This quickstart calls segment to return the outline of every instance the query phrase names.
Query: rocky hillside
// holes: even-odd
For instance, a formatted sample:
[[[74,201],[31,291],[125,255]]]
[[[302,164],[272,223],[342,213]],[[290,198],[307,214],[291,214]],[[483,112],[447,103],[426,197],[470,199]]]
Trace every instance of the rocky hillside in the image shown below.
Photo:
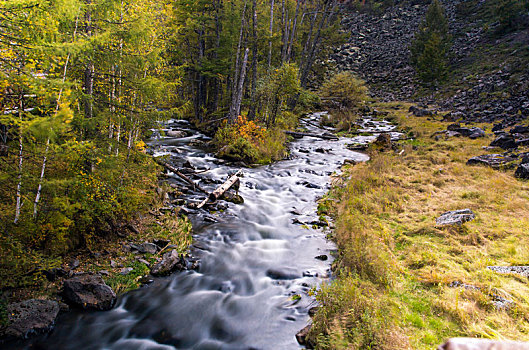
[[[336,50],[330,59],[342,70],[353,70],[369,83],[373,95],[386,101],[397,100],[412,100],[425,103],[435,103],[444,109],[457,110],[465,121],[482,121],[505,120],[505,124],[513,124],[518,120],[529,115],[529,26],[525,25],[525,29],[498,36],[496,29],[498,24],[480,13],[485,13],[486,0],[472,1],[442,0],[449,20],[453,43],[451,54],[451,76],[444,86],[433,92],[424,88],[417,82],[414,70],[409,63],[409,46],[418,27],[425,14],[429,1],[416,4],[410,1],[404,1],[379,13],[364,13],[348,9],[342,23],[344,30],[350,34],[348,42]],[[521,20],[527,22],[529,15],[524,15]]]

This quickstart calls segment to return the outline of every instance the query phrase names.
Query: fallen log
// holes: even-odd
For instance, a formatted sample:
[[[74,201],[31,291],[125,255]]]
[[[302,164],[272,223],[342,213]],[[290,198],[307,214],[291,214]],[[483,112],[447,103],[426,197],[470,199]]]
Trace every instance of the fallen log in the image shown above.
[[[181,178],[186,182],[193,186],[193,188],[195,188],[202,192],[207,194],[208,192],[202,188],[188,177],[182,173],[179,169],[165,162],[155,159],[156,162],[161,165],[165,167],[165,168]]]
[[[233,175],[225,182],[206,197],[196,208],[199,209],[206,205],[208,201],[210,201],[214,202],[236,183],[238,182],[242,173],[242,170],[239,170]]]
[[[319,138],[329,140],[339,140],[339,138],[335,135],[329,133],[319,134],[301,132],[285,131],[284,132],[288,135],[290,135],[296,138],[301,138],[305,136]]]

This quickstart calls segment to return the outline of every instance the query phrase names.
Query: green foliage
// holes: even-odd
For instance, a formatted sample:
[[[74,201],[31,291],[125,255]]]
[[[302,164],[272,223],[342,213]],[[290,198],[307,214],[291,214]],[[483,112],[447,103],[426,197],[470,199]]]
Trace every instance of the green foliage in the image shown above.
[[[134,268],[132,271],[125,275],[117,273],[105,279],[106,284],[108,284],[117,294],[121,294],[131,290],[139,288],[141,286],[141,282],[138,280],[142,277],[149,274],[149,268],[143,263],[136,260],[132,260],[126,267]]]
[[[364,81],[355,76],[352,72],[346,71],[336,74],[324,83],[320,89],[319,94],[321,98],[328,107],[333,107],[333,103],[337,103],[339,108],[344,108],[349,109],[361,107],[368,100],[367,91],[368,91]]]
[[[257,92],[258,100],[261,105],[261,109],[265,114],[258,118],[265,122],[267,126],[271,126],[277,123],[280,125],[287,121],[283,117],[283,113],[287,108],[287,102],[296,97],[302,91],[299,79],[299,68],[294,64],[284,64],[278,68],[272,70],[263,78],[258,82]]]
[[[521,15],[529,11],[529,0],[495,0],[493,6],[493,12],[500,25],[497,30],[499,32],[509,32],[517,29],[521,27],[521,22],[518,20]]]
[[[424,21],[420,24],[418,32],[417,31],[410,47],[411,57],[410,57],[412,65],[416,68],[419,77],[425,84],[436,84],[445,80],[448,72],[448,54],[451,44],[451,37],[449,33],[448,22],[444,9],[438,0],[433,0],[428,9]]]

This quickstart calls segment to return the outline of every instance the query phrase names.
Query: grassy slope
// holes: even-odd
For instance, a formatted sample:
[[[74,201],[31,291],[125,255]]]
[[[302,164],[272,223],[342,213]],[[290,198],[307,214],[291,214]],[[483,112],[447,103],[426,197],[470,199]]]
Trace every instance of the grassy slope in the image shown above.
[[[320,209],[336,216],[336,230],[334,236],[341,254],[334,268],[340,278],[317,293],[317,297],[323,306],[314,318],[312,338],[317,339],[319,348],[399,348],[432,349],[449,337],[464,336],[529,340],[529,289],[526,278],[512,275],[501,275],[486,269],[490,265],[523,265],[529,262],[529,184],[513,177],[513,170],[497,171],[484,167],[466,166],[467,158],[485,153],[481,147],[489,144],[490,138],[474,140],[459,138],[435,140],[430,137],[433,132],[447,128],[445,123],[408,116],[405,104],[396,110],[387,104],[376,107],[390,111],[402,128],[411,128],[417,136],[415,140],[403,142],[400,148],[406,150],[401,156],[394,152],[375,153],[372,161],[347,168],[342,178],[337,180],[333,189],[321,203]],[[460,228],[435,228],[435,218],[445,211],[471,207],[478,217]],[[493,293],[515,301],[515,306],[506,311],[497,310],[493,303]],[[459,281],[482,288],[478,290],[448,287],[452,281]]]

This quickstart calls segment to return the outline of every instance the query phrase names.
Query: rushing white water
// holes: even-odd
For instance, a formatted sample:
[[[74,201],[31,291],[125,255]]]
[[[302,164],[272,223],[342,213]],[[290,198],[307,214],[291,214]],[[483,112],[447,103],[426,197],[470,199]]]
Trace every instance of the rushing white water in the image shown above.
[[[321,229],[313,229],[310,223],[318,220],[316,213],[317,199],[327,191],[331,173],[339,170],[345,159],[364,161],[369,158],[364,154],[351,151],[345,147],[352,139],[341,138],[337,142],[306,137],[291,143],[291,159],[252,169],[245,169],[239,192],[246,201],[241,205],[229,204],[228,210],[211,214],[204,211],[197,211],[190,214],[195,230],[192,254],[200,258],[200,268],[196,271],[185,271],[163,278],[156,279],[154,283],[123,295],[112,310],[105,312],[70,312],[61,316],[53,332],[22,345],[27,348],[62,349],[300,349],[294,335],[309,322],[308,310],[315,302],[307,293],[329,277],[333,246]],[[182,139],[160,138],[150,143],[158,154],[169,154],[177,167],[187,160],[196,168],[211,168],[199,176],[220,182],[237,168],[219,164],[213,156],[194,146],[192,140],[205,138],[184,123],[175,121],[166,126],[186,129],[191,136]],[[305,126],[312,132],[323,132],[316,125],[321,114],[317,113],[307,118]],[[203,197],[202,193],[189,193],[186,199],[200,201]],[[329,260],[323,261],[314,258],[323,254],[329,256]],[[211,189],[217,186],[213,183],[201,185]],[[215,223],[203,221],[205,216]],[[299,300],[292,295],[302,296]]]

